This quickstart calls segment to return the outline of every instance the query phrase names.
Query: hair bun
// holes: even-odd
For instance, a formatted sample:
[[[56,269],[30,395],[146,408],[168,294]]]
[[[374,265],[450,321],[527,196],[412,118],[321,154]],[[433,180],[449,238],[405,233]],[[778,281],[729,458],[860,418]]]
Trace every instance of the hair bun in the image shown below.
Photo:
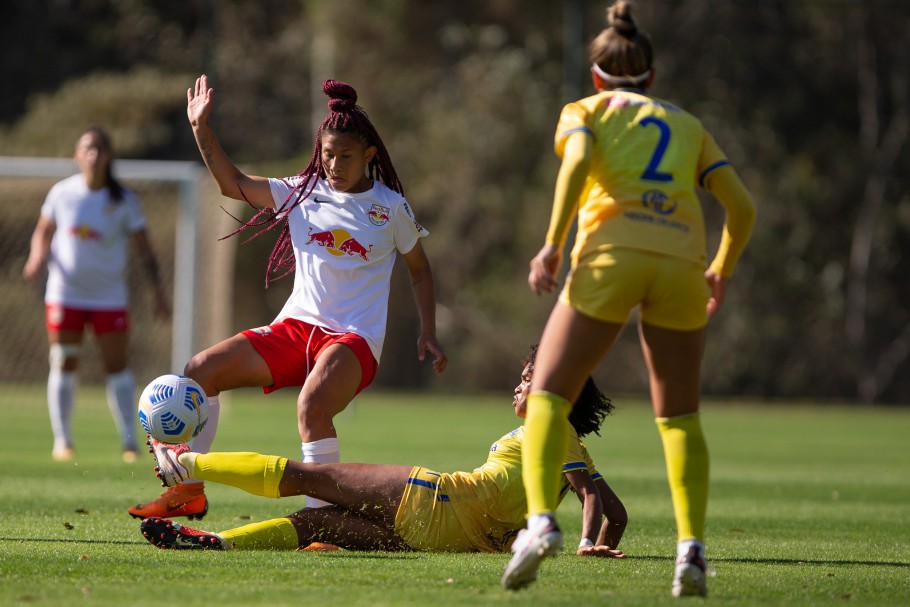
[[[627,0],[619,0],[607,10],[607,19],[608,25],[627,37],[633,37],[637,32],[637,26],[633,17],[631,3]]]
[[[328,105],[330,111],[337,112],[352,111],[356,106],[357,98],[357,94],[354,88],[348,84],[343,82],[332,80],[326,80],[323,84],[323,92],[330,97]]]

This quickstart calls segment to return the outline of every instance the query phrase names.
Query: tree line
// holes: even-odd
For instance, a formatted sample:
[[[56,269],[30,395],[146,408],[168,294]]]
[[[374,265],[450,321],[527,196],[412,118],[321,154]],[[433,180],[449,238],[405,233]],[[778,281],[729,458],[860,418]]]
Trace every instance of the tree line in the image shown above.
[[[314,120],[326,111],[318,85],[327,76],[352,83],[385,141],[419,220],[432,231],[426,243],[439,287],[440,334],[454,362],[448,377],[438,380],[414,360],[415,321],[407,285],[397,276],[380,384],[397,387],[497,389],[510,386],[527,344],[537,339],[553,300],[533,296],[526,287],[527,262],[540,245],[546,228],[557,164],[551,145],[557,116],[570,91],[592,94],[584,46],[603,26],[606,3],[583,0],[518,2],[503,0],[428,3],[415,0],[274,0],[270,2],[201,0],[62,2],[11,1],[0,7],[3,82],[11,83],[0,98],[0,155],[69,155],[79,130],[91,122],[108,126],[123,157],[198,160],[184,114],[185,91],[198,73],[207,72],[217,91],[216,128],[231,157],[265,175],[291,175],[304,167],[313,149]],[[731,283],[726,305],[712,322],[706,346],[704,385],[706,394],[910,403],[910,217],[908,133],[910,126],[910,4],[888,0],[806,0],[802,1],[638,0],[636,15],[655,43],[657,79],[652,93],[697,114],[723,147],[755,197],[759,215],[754,237]],[[241,245],[235,287],[245,295],[235,308],[237,330],[269,321],[280,298],[262,291],[265,258],[271,242]],[[628,330],[597,376],[609,393],[636,392],[647,388],[633,330]],[[722,216],[718,203],[704,196],[712,248],[718,240]]]

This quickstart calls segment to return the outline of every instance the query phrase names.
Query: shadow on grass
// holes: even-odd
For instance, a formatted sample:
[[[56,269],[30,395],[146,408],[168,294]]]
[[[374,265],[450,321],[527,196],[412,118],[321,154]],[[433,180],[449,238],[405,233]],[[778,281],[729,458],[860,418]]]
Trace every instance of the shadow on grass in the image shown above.
[[[108,540],[78,539],[48,538],[22,537],[0,537],[0,542],[5,541],[27,543],[31,542],[50,543],[85,544],[150,546],[148,542],[142,541]],[[349,551],[345,550],[338,552],[332,551],[320,552],[323,556],[331,558],[336,557],[368,559],[418,559],[420,554],[416,552],[406,553],[382,553]]]
[[[727,557],[729,558],[713,558],[709,560],[709,564],[720,563],[732,563],[778,565],[805,565],[882,566],[889,567],[910,568],[910,562],[847,560],[839,559],[829,560],[807,559],[751,558]],[[0,537],[0,541],[58,543],[116,545],[130,545],[147,546],[148,542],[132,541],[77,539],[43,538],[21,537]],[[415,559],[420,558],[420,552],[404,553],[384,553],[351,551],[345,550],[338,552],[324,552],[323,556],[331,558],[390,559]],[[627,554],[627,560],[662,561],[670,560],[669,556],[640,555],[632,556]]]
[[[779,565],[840,565],[853,566],[857,565],[897,567],[910,568],[910,562],[876,561],[833,559],[829,560],[807,559],[758,558],[727,557],[729,558],[708,558],[709,566],[716,563],[733,563]],[[661,561],[670,560],[669,556],[635,555],[637,556],[626,555],[629,560],[648,560]]]

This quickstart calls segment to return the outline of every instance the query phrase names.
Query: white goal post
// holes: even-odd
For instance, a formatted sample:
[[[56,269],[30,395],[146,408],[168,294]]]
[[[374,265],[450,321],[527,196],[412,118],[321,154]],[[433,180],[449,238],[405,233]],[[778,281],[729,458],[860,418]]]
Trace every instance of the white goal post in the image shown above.
[[[198,163],[187,161],[163,161],[118,159],[113,164],[114,174],[119,179],[126,180],[168,182],[177,184],[179,191],[179,201],[175,231],[174,291],[171,355],[171,371],[181,374],[185,364],[196,351],[194,324],[194,311],[196,307],[197,230],[198,216],[199,179],[202,169]],[[0,156],[0,177],[39,178],[64,178],[77,173],[77,168],[71,158],[16,157]]]

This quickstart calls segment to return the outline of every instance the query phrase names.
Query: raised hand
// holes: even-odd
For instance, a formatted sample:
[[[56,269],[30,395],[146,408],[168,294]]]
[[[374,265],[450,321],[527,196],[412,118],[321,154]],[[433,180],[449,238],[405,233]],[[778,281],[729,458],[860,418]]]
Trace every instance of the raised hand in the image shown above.
[[[208,83],[207,76],[203,74],[196,80],[195,87],[187,89],[187,116],[190,123],[194,127],[207,122],[212,109],[213,89],[208,87]]]

